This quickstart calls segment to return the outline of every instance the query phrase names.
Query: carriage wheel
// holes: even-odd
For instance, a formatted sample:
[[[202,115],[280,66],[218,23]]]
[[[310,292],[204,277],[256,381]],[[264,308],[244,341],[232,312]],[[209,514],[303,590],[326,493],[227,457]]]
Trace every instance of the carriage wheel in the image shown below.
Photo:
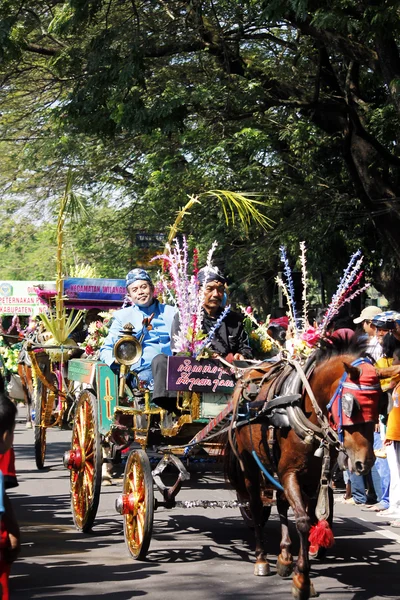
[[[72,434],[71,450],[69,454],[72,459],[69,466],[71,470],[70,482],[71,492],[71,505],[75,527],[82,532],[89,532],[96,516],[100,497],[102,456],[100,435],[98,427],[97,398],[90,392],[85,389],[79,398],[76,409]]]
[[[239,506],[240,513],[247,527],[254,530],[254,524],[252,514],[249,506]],[[267,522],[271,513],[271,506],[263,506],[262,515],[263,524],[264,526]],[[240,503],[244,503],[242,497],[237,492],[237,501]]]
[[[150,543],[152,534],[154,513],[154,494],[152,473],[149,458],[143,450],[137,450],[130,453],[125,467],[123,489],[123,495],[126,500],[126,507],[124,511],[124,535],[126,544],[131,555],[134,559],[141,560],[145,560]]]
[[[46,427],[44,423],[44,417],[47,401],[48,389],[41,381],[37,381],[37,387],[34,407],[35,405],[34,430],[34,448],[36,465],[38,469],[43,469],[45,460],[46,450]]]

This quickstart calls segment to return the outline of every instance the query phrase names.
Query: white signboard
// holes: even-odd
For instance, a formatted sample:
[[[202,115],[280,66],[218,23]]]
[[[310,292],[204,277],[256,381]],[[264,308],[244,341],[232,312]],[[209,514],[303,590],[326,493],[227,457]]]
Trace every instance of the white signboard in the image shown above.
[[[36,315],[46,311],[47,305],[42,303],[36,293],[34,288],[43,283],[46,287],[51,286],[55,289],[55,281],[0,281],[0,315]]]

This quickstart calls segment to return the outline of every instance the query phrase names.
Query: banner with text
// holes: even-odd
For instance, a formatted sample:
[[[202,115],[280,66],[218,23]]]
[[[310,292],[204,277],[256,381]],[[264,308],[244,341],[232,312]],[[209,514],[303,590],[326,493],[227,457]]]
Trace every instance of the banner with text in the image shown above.
[[[191,357],[179,356],[170,356],[168,359],[167,384],[167,389],[173,391],[191,391],[198,392],[227,393],[232,392],[235,386],[234,369],[230,372],[217,361],[211,360],[197,360]]]
[[[0,281],[0,314],[5,315],[36,315],[45,312],[47,308],[40,300],[36,293],[34,288],[39,285],[43,284],[44,286],[55,287],[55,281],[9,281]]]
[[[77,278],[66,278],[63,283],[64,294],[69,298],[81,300],[108,301],[118,301],[123,302],[126,292],[126,284],[125,279],[111,279]]]

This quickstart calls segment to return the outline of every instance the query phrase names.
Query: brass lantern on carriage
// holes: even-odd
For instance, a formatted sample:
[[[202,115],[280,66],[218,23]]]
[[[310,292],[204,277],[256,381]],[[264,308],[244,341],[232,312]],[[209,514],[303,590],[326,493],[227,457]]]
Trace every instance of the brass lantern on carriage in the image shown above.
[[[119,395],[120,399],[124,393],[124,387],[126,376],[129,370],[129,367],[139,361],[143,353],[141,341],[143,340],[144,334],[141,335],[139,341],[134,334],[134,329],[131,323],[126,323],[122,331],[122,335],[118,341],[114,344],[114,357],[117,363],[121,364],[120,369]]]

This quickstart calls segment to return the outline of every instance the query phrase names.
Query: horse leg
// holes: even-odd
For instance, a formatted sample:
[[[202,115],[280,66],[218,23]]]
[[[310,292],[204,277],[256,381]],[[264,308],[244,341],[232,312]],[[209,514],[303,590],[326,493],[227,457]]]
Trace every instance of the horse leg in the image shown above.
[[[292,595],[295,600],[306,600],[316,595],[314,588],[310,580],[309,574],[310,568],[308,554],[308,539],[310,527],[310,519],[307,513],[297,478],[296,473],[290,471],[283,480],[283,485],[285,490],[285,494],[294,512],[297,531],[299,535],[300,543],[299,553],[292,582]]]
[[[263,509],[263,505],[260,493],[259,472],[257,465],[256,465],[251,479],[245,478],[245,482],[249,497],[249,505],[253,521],[256,547],[255,551],[256,561],[254,568],[254,576],[266,576],[270,574],[270,568],[263,545],[263,530],[264,526]]]
[[[317,544],[313,545],[309,544],[309,559],[324,559],[324,558],[328,549]],[[328,488],[329,510],[329,516],[327,520],[329,525],[332,530],[333,527],[333,518],[334,504],[333,491],[331,487]],[[310,500],[308,507],[308,512],[310,519],[311,527],[317,523],[317,518],[315,513],[317,504],[317,498]]]
[[[282,577],[287,577],[291,575],[293,570],[293,557],[291,553],[291,541],[289,533],[287,513],[288,511],[289,505],[285,498],[282,497],[282,494],[277,494],[277,507],[280,519],[281,529],[280,553],[278,557],[276,566],[278,575]]]

